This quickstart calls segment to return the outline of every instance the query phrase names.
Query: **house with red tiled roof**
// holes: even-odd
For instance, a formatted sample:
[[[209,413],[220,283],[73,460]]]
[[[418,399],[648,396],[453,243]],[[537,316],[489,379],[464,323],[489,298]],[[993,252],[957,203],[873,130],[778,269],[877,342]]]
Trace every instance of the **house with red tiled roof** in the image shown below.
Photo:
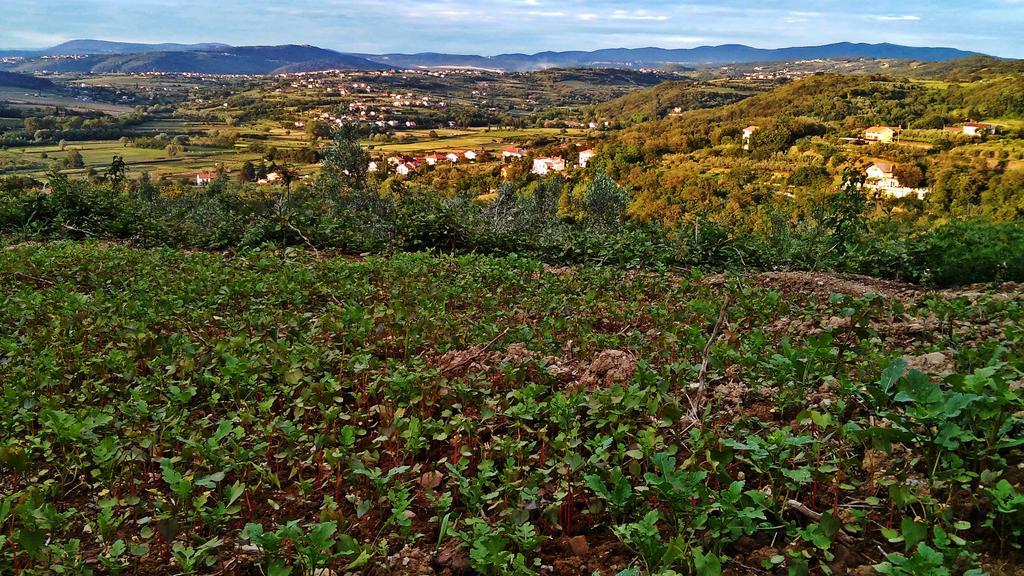
[[[873,126],[865,130],[865,134],[864,138],[869,141],[888,143],[893,142],[901,131],[901,129],[897,127],[881,126]]]
[[[532,171],[535,174],[543,176],[551,172],[559,172],[564,171],[566,167],[565,160],[560,157],[546,157],[534,159]]]
[[[527,152],[526,149],[518,147],[511,146],[503,149],[502,153],[503,159],[507,160],[510,158],[515,158],[520,159],[526,156]]]

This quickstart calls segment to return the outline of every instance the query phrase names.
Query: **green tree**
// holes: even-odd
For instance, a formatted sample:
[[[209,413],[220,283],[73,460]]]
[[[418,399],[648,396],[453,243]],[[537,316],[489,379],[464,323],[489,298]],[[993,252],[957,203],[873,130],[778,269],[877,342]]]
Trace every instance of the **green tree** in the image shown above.
[[[79,169],[85,166],[84,160],[80,152],[76,149],[71,149],[66,152],[65,163],[65,167],[72,169]]]
[[[111,164],[104,175],[103,180],[111,185],[115,189],[120,190],[126,180],[127,172],[127,166],[121,155],[114,155]]]
[[[359,144],[359,135],[355,126],[347,125],[335,132],[333,143],[324,149],[323,169],[318,180],[318,185],[331,192],[338,193],[355,190],[361,190],[365,188],[370,158],[370,154]]]
[[[256,167],[252,161],[246,160],[242,165],[239,177],[242,182],[251,182],[257,179]]]
[[[585,197],[585,221],[589,224],[598,228],[609,229],[616,227],[620,224],[629,200],[627,193],[605,174],[597,174],[591,182]]]

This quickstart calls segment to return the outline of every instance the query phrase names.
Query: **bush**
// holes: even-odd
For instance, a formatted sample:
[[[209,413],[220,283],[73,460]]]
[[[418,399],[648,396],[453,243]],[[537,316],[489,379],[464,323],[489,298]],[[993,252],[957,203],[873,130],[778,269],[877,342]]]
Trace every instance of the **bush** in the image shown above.
[[[941,286],[953,286],[979,282],[1004,281],[1024,281],[1024,228],[1014,223],[1001,224],[981,219],[973,219],[949,223],[910,240],[907,248],[910,269],[907,275],[916,281],[933,282]]]

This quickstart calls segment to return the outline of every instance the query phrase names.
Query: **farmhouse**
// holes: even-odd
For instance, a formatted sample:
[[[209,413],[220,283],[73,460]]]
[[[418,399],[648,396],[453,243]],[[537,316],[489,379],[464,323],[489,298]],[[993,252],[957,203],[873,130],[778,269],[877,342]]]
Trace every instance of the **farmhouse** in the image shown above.
[[[585,168],[596,152],[592,149],[587,149],[579,152],[578,159],[579,166]]]
[[[971,136],[980,136],[987,133],[992,135],[996,134],[996,126],[988,123],[969,122],[962,125],[961,128],[963,134]]]
[[[452,164],[457,163],[462,156],[463,153],[460,151],[452,151],[447,154],[446,157]]]
[[[268,172],[265,177],[257,181],[258,184],[270,184],[281,181],[283,178],[281,173],[276,171]]]
[[[196,186],[203,186],[208,184],[217,178],[219,174],[212,172],[201,172],[196,175]]]
[[[471,150],[463,152],[463,155],[467,160],[474,161],[477,159],[478,155],[479,154],[475,151]]]
[[[437,154],[430,154],[425,157],[424,160],[429,166],[434,166],[445,157]]]
[[[566,167],[565,160],[560,157],[546,157],[534,159],[532,171],[535,174],[543,176],[553,171],[558,172],[564,171]]]
[[[503,149],[502,154],[503,158],[506,160],[510,158],[515,158],[519,159],[524,158],[527,152],[524,148],[514,147],[507,147]]]
[[[371,161],[368,165],[368,172],[374,173],[378,171],[380,167],[377,161]]]
[[[890,143],[894,141],[902,129],[896,127],[880,126],[874,126],[865,130],[864,138],[869,141],[886,143]]]
[[[922,188],[910,188],[902,185],[895,173],[895,165],[889,162],[877,161],[867,168],[866,175],[865,188],[877,191],[894,198],[904,198],[912,196],[922,200],[929,190]]]
[[[744,150],[749,150],[750,146],[749,142],[752,137],[754,133],[760,130],[760,126],[752,125],[745,128],[742,133],[743,147]]]
[[[417,171],[417,168],[415,164],[410,162],[406,162],[398,165],[396,169],[397,173],[402,176],[406,176]]]

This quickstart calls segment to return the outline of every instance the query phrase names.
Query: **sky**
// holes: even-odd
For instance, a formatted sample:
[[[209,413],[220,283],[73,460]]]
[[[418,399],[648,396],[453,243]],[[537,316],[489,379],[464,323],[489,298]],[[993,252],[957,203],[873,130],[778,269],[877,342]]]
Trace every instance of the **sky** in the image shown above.
[[[841,41],[888,42],[918,46],[946,46],[1009,57],[1024,57],[1024,0],[905,0],[897,3],[872,0],[691,0],[687,1],[647,0],[313,0],[0,0],[0,48],[39,48],[78,38],[139,42],[222,42],[235,45],[310,44],[347,52],[441,52],[491,55],[505,53],[649,46],[676,48],[735,43],[767,48],[824,44]]]

